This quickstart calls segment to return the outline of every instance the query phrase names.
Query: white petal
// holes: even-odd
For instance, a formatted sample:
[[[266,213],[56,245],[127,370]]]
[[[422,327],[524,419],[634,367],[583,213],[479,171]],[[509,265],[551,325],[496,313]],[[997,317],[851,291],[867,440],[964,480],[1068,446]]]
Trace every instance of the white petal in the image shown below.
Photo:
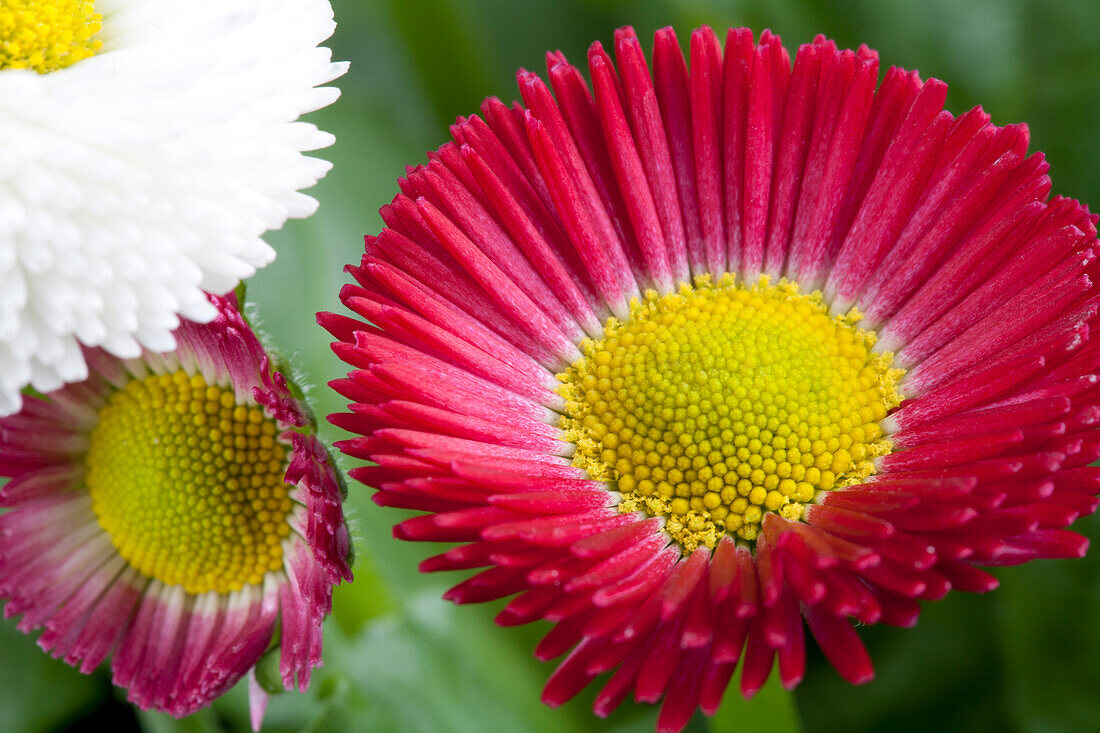
[[[152,349],[171,349],[178,316],[208,321],[214,313],[201,291],[224,294],[276,256],[261,236],[293,217],[310,216],[318,204],[299,190],[313,186],[331,166],[301,153],[331,145],[332,136],[297,120],[300,115],[333,102],[340,92],[323,85],[345,73],[347,64],[332,62],[330,50],[318,47],[335,29],[329,0],[97,0],[96,10],[104,15],[100,52],[63,70],[41,75],[25,70],[0,70],[0,361],[6,368],[0,382],[0,415],[17,409],[22,386],[52,384],[87,374],[78,343],[102,347],[121,357],[136,357],[142,345]]]

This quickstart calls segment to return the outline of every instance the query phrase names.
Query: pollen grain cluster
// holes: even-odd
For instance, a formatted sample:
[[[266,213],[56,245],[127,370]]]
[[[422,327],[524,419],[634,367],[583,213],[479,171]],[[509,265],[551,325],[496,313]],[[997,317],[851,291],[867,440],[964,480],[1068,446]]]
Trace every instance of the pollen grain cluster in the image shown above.
[[[122,557],[144,575],[195,594],[211,591],[222,593],[261,583],[266,572],[282,568],[282,542],[290,533],[291,487],[284,482],[287,448],[277,437],[278,427],[258,406],[238,405],[231,390],[207,384],[202,377],[181,371],[133,381],[110,396],[91,435],[86,461],[87,479],[94,513]]]
[[[621,494],[620,510],[666,518],[665,531],[689,553],[702,543],[711,547],[727,532],[744,541],[755,541],[767,511],[796,521],[817,493],[860,482],[874,472],[873,459],[892,450],[878,424],[901,401],[896,386],[903,371],[891,368],[892,354],[873,354],[875,334],[854,328],[860,314],[830,317],[818,294],[803,295],[792,283],[741,285],[727,275],[715,286],[705,278],[664,297],[651,292],[632,304],[630,321],[609,320],[603,339],[583,342],[584,357],[558,376],[568,408],[560,423],[566,437],[576,445],[573,463]]]
[[[0,70],[28,68],[43,74],[63,68],[93,55],[101,47],[101,42],[93,37],[101,30],[102,16],[95,12],[94,3],[88,0],[4,0],[0,13]]]

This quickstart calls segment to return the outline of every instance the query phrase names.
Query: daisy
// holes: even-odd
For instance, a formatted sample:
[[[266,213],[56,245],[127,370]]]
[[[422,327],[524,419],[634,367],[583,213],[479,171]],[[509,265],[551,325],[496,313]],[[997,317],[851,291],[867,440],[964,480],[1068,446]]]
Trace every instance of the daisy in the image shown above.
[[[0,566],[0,592],[6,617],[21,616],[17,627],[25,633],[45,626],[38,645],[87,674],[110,656],[114,683],[128,689],[131,702],[182,717],[204,707],[248,673],[269,650],[278,649],[281,681],[288,688],[307,689],[312,668],[321,665],[322,621],[331,609],[332,586],[351,577],[339,479],[307,413],[235,307],[235,297],[209,299],[217,315],[210,324],[183,323],[175,333],[177,351],[122,360],[98,349],[86,349],[90,378],[41,397],[25,397],[19,414],[0,419],[0,475],[11,478],[0,490]],[[259,727],[267,696],[252,675],[253,726]]]
[[[788,689],[804,676],[807,630],[840,675],[858,685],[872,678],[872,666],[853,624],[914,625],[922,600],[939,599],[952,589],[988,592],[998,581],[979,567],[1082,555],[1088,542],[1064,527],[1096,508],[1100,476],[1089,464],[1100,457],[1097,342],[1088,338],[1098,310],[1093,281],[1097,218],[1076,202],[1052,197],[1042,154],[1028,154],[1025,125],[995,126],[980,108],[957,117],[943,109],[947,85],[895,67],[881,75],[873,50],[841,50],[822,36],[798,49],[793,62],[777,36],[730,29],[724,47],[709,27],[692,33],[688,65],[671,29],[656,32],[651,68],[631,28],[616,32],[612,58],[597,42],[587,55],[591,88],[559,52],[548,55],[549,86],[534,73],[518,72],[522,106],[488,99],[480,115],[457,120],[449,142],[399,181],[401,193],[380,211],[387,227],[372,237],[340,300],[361,319],[320,313],[351,373],[331,385],[352,404],[330,421],[359,435],[340,444],[345,453],[374,463],[352,471],[381,505],[428,512],[395,525],[398,539],[463,543],[421,563],[422,571],[482,569],[445,594],[457,604],[513,597],[496,619],[504,626],[546,619],[555,625],[535,650],[541,660],[565,656],[545,686],[544,702],[558,706],[600,677],[595,713],[606,716],[626,697],[662,703],[658,729],[681,730],[697,707],[713,714],[740,663],[740,691],[750,697],[776,667]]]
[[[95,0],[9,0],[0,13],[0,416],[18,410],[20,389],[30,384],[43,393],[88,376],[80,345],[98,347],[120,358],[136,358],[142,350],[170,352],[180,317],[205,323],[217,315],[202,292],[226,293],[276,255],[260,236],[291,218],[310,216],[318,203],[298,190],[315,184],[331,165],[301,153],[330,145],[334,138],[297,117],[334,102],[339,90],[320,86],[343,74],[347,64],[331,63],[329,50],[317,46],[334,31],[328,0]]]

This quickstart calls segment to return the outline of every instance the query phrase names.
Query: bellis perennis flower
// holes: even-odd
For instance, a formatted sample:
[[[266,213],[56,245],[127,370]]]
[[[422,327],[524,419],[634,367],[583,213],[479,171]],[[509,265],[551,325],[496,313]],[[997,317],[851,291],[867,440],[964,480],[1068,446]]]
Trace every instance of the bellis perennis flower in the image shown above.
[[[332,10],[327,0],[40,0],[12,0],[0,8],[0,415],[18,409],[20,389],[29,384],[44,392],[88,376],[79,344],[99,347],[122,358],[136,358],[142,349],[171,351],[179,316],[206,322],[216,315],[202,292],[224,293],[275,257],[260,235],[292,218],[311,215],[317,202],[299,192],[323,177],[330,164],[300,153],[331,145],[333,137],[296,118],[333,102],[339,90],[321,86],[345,72],[319,44],[333,32]]]
[[[804,676],[805,627],[840,674],[855,684],[869,680],[873,669],[852,622],[912,626],[922,600],[939,599],[951,589],[989,591],[997,580],[977,567],[1082,555],[1087,541],[1063,527],[1095,508],[1100,474],[1088,465],[1100,456],[1095,285],[1096,218],[1075,201],[1049,198],[1043,155],[1028,155],[1025,126],[996,127],[979,108],[957,117],[943,109],[946,85],[894,67],[881,77],[875,52],[841,50],[820,36],[790,59],[776,35],[731,29],[724,45],[705,27],[691,36],[689,66],[671,29],[656,33],[651,67],[630,28],[616,33],[612,58],[597,42],[588,54],[591,85],[558,53],[548,55],[549,87],[532,72],[517,75],[525,107],[487,99],[479,116],[458,119],[449,142],[399,181],[402,193],[380,211],[388,226],[368,244],[340,300],[365,320],[321,314],[351,372],[331,385],[353,404],[331,421],[363,436],[344,441],[343,451],[377,464],[354,471],[380,505],[427,511],[394,527],[399,539],[464,543],[422,562],[424,572],[487,567],[446,593],[457,604],[515,596],[497,618],[503,626],[544,619],[556,624],[535,650],[541,660],[566,655],[545,688],[544,701],[557,706],[605,673],[594,711],[607,716],[629,693],[642,702],[664,701],[657,727],[677,731],[698,707],[713,714],[739,662],[742,693],[758,691],[777,661],[780,680],[791,688]]]
[[[26,396],[19,414],[0,419],[0,475],[12,478],[0,491],[0,562],[0,592],[6,617],[21,616],[18,627],[26,632],[45,626],[38,645],[88,674],[110,656],[114,683],[127,689],[134,704],[184,716],[208,704],[253,669],[273,644],[283,685],[304,690],[321,658],[321,623],[331,607],[332,585],[351,578],[339,480],[309,418],[229,298],[209,300],[217,315],[209,325],[184,322],[176,332],[177,351],[121,360],[98,349],[85,350],[91,376],[40,398]],[[254,726],[258,726],[268,698],[255,675],[251,684]]]

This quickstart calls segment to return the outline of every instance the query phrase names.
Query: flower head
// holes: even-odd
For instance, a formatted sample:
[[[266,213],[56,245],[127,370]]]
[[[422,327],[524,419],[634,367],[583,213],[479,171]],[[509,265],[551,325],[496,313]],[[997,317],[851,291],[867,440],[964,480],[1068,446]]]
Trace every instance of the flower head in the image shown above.
[[[1077,202],[1047,197],[1050,187],[1042,154],[1028,155],[1026,126],[996,127],[979,108],[957,117],[943,109],[947,85],[892,67],[881,81],[875,52],[839,50],[823,37],[800,47],[792,63],[776,35],[731,29],[723,46],[708,27],[692,33],[689,66],[671,29],[656,32],[651,70],[631,29],[615,34],[615,63],[597,42],[588,54],[591,89],[559,53],[547,55],[551,89],[532,72],[517,75],[526,108],[492,99],[452,127],[453,139],[399,181],[402,193],[380,211],[387,226],[368,246],[340,300],[365,320],[320,314],[352,372],[331,385],[352,403],[331,421],[359,435],[340,444],[346,453],[375,463],[352,471],[380,504],[428,512],[395,526],[397,538],[464,543],[421,563],[424,571],[484,568],[445,595],[459,604],[515,596],[497,618],[503,626],[545,619],[556,624],[535,651],[542,660],[567,655],[545,687],[545,702],[558,705],[607,672],[594,711],[605,716],[632,692],[637,701],[664,701],[657,727],[678,731],[697,707],[714,712],[739,662],[741,692],[754,694],[777,665],[782,684],[792,688],[805,673],[805,627],[840,674],[855,684],[871,679],[872,667],[853,622],[912,626],[922,600],[996,587],[997,579],[977,567],[1082,555],[1087,542],[1064,527],[1097,507],[1098,395],[1095,274],[1096,218]]]
[[[177,351],[121,360],[95,348],[84,352],[92,371],[88,379],[40,397],[25,397],[19,414],[0,419],[0,474],[11,478],[0,490],[0,556],[0,592],[6,617],[21,616],[18,627],[26,632],[45,626],[38,643],[43,649],[88,674],[110,655],[114,683],[128,689],[131,702],[181,716],[207,705],[253,668],[277,635],[283,684],[304,690],[320,661],[322,620],[331,608],[332,585],[351,578],[339,479],[305,412],[230,298],[209,297],[218,315],[209,325],[184,322],[176,332]],[[254,684],[254,720],[258,723],[266,698]]]
[[[324,85],[345,71],[319,44],[333,32],[332,12],[328,0],[224,0],[182,3],[169,0],[13,0],[0,11],[0,263],[0,415],[18,410],[20,389],[30,384],[43,393],[88,376],[80,345],[99,347],[121,358],[136,358],[142,349],[170,352],[180,316],[202,322],[216,316],[202,291],[224,294],[275,256],[260,236],[291,218],[311,215],[317,202],[298,191],[319,181],[331,165],[301,154],[333,143],[332,136],[297,118],[334,101],[339,91]]]

